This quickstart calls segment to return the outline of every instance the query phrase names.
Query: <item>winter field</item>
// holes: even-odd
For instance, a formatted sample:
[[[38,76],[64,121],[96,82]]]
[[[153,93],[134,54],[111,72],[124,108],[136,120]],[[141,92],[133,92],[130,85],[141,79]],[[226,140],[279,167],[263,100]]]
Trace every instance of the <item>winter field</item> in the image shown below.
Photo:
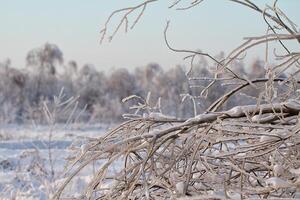
[[[73,156],[74,150],[81,148],[88,139],[92,137],[97,137],[102,134],[108,129],[108,125],[91,125],[78,124],[66,126],[64,125],[58,125],[55,127],[26,125],[28,126],[10,125],[0,127],[0,199],[49,199],[60,183],[64,180],[63,176],[66,171],[68,157]],[[88,174],[91,175],[93,168],[87,168],[81,175],[75,179],[74,183],[68,188],[67,193],[74,195],[79,194],[83,187],[89,180]]]
[[[0,12],[0,19],[4,19],[0,39],[0,86],[0,200],[37,200],[136,199],[175,199],[179,200],[202,199],[216,200],[231,199],[237,200],[264,199],[300,199],[300,30],[298,25],[300,1],[271,1],[239,0],[223,1],[237,5],[227,7],[218,1],[190,0],[145,0],[134,2],[115,3],[116,8],[103,3],[91,6],[90,2],[66,4],[53,0],[48,6],[44,1],[38,13],[38,2],[25,1],[27,5],[9,5],[22,10],[9,10],[3,6],[9,12]],[[127,43],[119,36],[120,32],[131,32],[131,29],[139,29]],[[159,24],[165,27],[159,31],[160,39],[154,37],[155,27]],[[15,64],[11,59],[21,62],[20,53],[25,53],[22,64]],[[51,41],[32,48],[28,46],[44,41]],[[88,16],[93,12],[93,8],[101,8],[95,12],[103,14]],[[156,41],[165,45],[164,51],[157,46]],[[101,29],[96,28],[99,19],[103,20]],[[117,44],[105,44],[116,40]],[[17,22],[13,24],[13,13]],[[71,15],[72,9],[76,15]]]

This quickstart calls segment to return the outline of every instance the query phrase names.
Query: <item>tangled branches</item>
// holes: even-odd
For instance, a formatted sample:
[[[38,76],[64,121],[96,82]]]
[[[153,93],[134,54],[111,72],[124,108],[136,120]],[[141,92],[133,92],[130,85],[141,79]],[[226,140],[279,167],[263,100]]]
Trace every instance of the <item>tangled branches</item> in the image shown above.
[[[300,137],[299,133],[300,127],[298,116],[300,109],[300,102],[295,99],[284,103],[272,104],[266,104],[258,106],[244,106],[236,107],[224,112],[202,114],[184,122],[174,122],[174,120],[160,117],[153,117],[132,120],[123,124],[105,136],[91,141],[88,146],[73,163],[74,168],[70,173],[65,185],[84,167],[96,160],[101,162],[101,166],[91,181],[83,195],[88,198],[113,199],[145,199],[172,198],[188,196],[200,198],[223,198],[238,195],[242,197],[291,197],[300,189],[299,177],[300,169],[299,151]],[[118,166],[116,171],[110,171],[114,166]],[[58,193],[58,198],[64,187]]]

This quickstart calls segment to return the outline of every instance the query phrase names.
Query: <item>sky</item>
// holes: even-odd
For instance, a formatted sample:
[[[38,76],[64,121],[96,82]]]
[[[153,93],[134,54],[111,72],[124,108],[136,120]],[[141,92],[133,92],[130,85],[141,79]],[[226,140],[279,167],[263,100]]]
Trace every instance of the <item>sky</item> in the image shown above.
[[[182,58],[186,55],[172,52],[166,46],[164,42],[163,33],[167,20],[171,21],[168,34],[170,43],[177,49],[198,49],[211,54],[216,54],[222,51],[228,52],[240,44],[245,36],[263,35],[267,30],[261,15],[241,6],[226,0],[205,0],[199,6],[187,11],[177,11],[173,9],[168,9],[168,4],[173,1],[162,0],[155,4],[149,6],[140,21],[134,29],[126,33],[121,29],[112,42],[105,40],[103,44],[99,44],[100,36],[100,31],[110,13],[117,9],[138,4],[138,0],[90,0],[86,1],[78,0],[28,0],[24,1],[16,0],[0,0],[0,62],[10,58],[14,67],[25,67],[25,58],[28,51],[41,46],[47,42],[56,44],[63,51],[65,63],[71,60],[75,60],[81,66],[86,63],[93,64],[100,70],[110,70],[121,67],[132,69],[152,62],[159,63],[162,67],[166,68],[181,64],[188,64]],[[300,24],[300,0],[281,0],[278,4],[282,10],[286,12],[293,21]],[[262,50],[258,49],[248,55],[248,59],[258,58]],[[109,26],[111,32],[120,19],[117,15]],[[273,1],[269,0],[255,0],[259,5],[263,6],[267,3],[271,5]]]

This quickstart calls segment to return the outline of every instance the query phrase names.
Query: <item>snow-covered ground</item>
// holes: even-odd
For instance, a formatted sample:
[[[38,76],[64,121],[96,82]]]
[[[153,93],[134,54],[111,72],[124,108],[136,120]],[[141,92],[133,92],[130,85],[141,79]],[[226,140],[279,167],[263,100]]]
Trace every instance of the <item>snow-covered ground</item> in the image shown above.
[[[77,124],[68,126],[62,125],[58,125],[54,127],[29,125],[25,126],[12,125],[0,126],[0,199],[49,199],[54,192],[64,179],[63,175],[66,170],[66,158],[74,152],[68,148],[74,142],[78,147],[84,143],[89,137],[99,137],[108,129],[109,125],[95,125]],[[76,177],[75,181],[66,190],[73,195],[79,194],[85,184],[89,181],[92,168],[88,168],[81,176]]]

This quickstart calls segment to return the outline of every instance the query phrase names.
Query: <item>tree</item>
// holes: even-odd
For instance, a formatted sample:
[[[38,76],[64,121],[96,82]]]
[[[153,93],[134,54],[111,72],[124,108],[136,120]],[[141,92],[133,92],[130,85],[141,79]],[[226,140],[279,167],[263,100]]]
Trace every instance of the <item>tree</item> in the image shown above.
[[[2,106],[0,110],[0,121],[6,123],[11,123],[16,121],[20,121],[21,117],[25,99],[24,96],[24,89],[27,79],[26,75],[20,70],[11,67],[11,62],[8,58],[6,61],[0,64],[0,102]]]
[[[62,64],[63,62],[63,56],[62,52],[58,47],[58,46],[54,44],[47,43],[41,47],[37,48],[34,49],[29,51],[26,58],[27,64],[28,66],[33,67],[37,67],[38,72],[53,74],[51,75],[55,75],[56,71],[56,65],[58,64]]]
[[[278,8],[276,0],[272,6],[261,8],[252,1],[232,0],[231,2],[244,6],[260,14],[266,22],[267,34],[255,37],[249,37],[239,46],[223,58],[219,59],[207,53],[198,51],[176,49],[170,45],[167,35],[170,23],[167,24],[164,33],[166,45],[170,50],[186,54],[186,58],[191,60],[190,70],[186,73],[189,79],[196,77],[192,77],[195,59],[199,57],[206,57],[213,73],[213,77],[197,77],[197,81],[210,81],[202,89],[200,96],[209,96],[213,87],[217,84],[224,86],[224,91],[204,112],[189,119],[178,119],[159,112],[152,112],[153,105],[149,104],[149,99],[135,96],[128,97],[126,100],[138,98],[140,102],[134,108],[138,112],[143,111],[147,114],[132,118],[98,139],[91,141],[74,161],[65,182],[57,192],[54,198],[59,198],[67,184],[85,167],[99,160],[103,163],[86,187],[83,197],[90,199],[170,199],[191,197],[195,199],[268,198],[288,198],[299,197],[300,180],[299,175],[300,166],[299,119],[300,106],[299,95],[297,91],[300,81],[295,78],[298,72],[300,53],[289,50],[285,44],[286,41],[300,43],[300,35],[293,22]],[[236,69],[234,63],[242,57],[246,51],[264,43],[266,47],[266,54],[264,62],[265,77],[249,77],[241,73],[240,68]],[[115,11],[109,17],[102,31],[101,42],[105,37],[108,31],[110,21],[116,15],[121,16],[120,22],[109,37],[110,41],[116,34],[122,25],[129,27],[129,17],[132,13],[139,12],[135,21],[133,21],[132,28],[141,19],[146,8],[160,0],[147,0],[137,5]],[[256,102],[252,105],[243,105],[239,102],[230,109],[226,108],[226,103],[235,97],[244,89],[261,87],[257,96],[252,97]],[[281,54],[275,53],[277,61],[274,65],[270,64],[268,57],[270,52],[269,43],[274,43],[286,53]],[[181,6],[185,1],[179,0],[172,3],[169,7],[185,10],[198,6],[203,0],[192,1],[188,6]],[[277,93],[282,86],[289,89],[284,93]],[[197,101],[197,96],[189,95],[193,100]],[[281,76],[289,70],[289,76]],[[122,166],[114,170],[114,166]]]
[[[99,102],[103,103],[102,100],[103,102],[104,95],[107,89],[106,88],[106,84],[107,80],[104,74],[97,71],[93,65],[89,64],[86,64],[80,69],[78,77],[76,81],[76,89],[78,93],[81,97],[81,102],[87,106],[87,110],[92,113],[93,113],[93,105]]]
[[[37,103],[39,102],[40,98],[51,98],[53,94],[59,93],[59,89],[56,86],[57,81],[56,80],[56,66],[63,63],[63,55],[62,51],[58,47],[58,46],[54,44],[47,43],[41,47],[33,49],[29,51],[26,57],[27,66],[30,67],[35,74],[31,83],[36,85],[35,91],[30,91],[31,94],[33,94],[32,98],[32,102]]]

